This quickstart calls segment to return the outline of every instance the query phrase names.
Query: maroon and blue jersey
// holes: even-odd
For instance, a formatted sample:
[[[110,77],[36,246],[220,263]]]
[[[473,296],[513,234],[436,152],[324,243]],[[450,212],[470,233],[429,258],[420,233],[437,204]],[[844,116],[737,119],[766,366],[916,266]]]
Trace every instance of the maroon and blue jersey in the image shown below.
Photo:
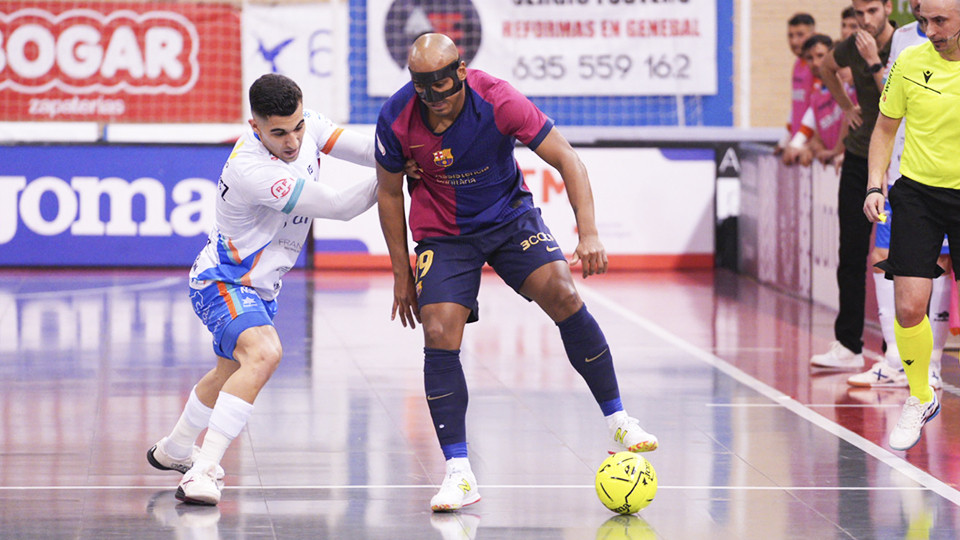
[[[381,109],[376,130],[377,145],[376,160],[385,170],[395,173],[403,171],[406,160],[413,158],[421,169],[421,179],[408,178],[411,201],[408,221],[415,242],[427,237],[475,234],[514,220],[535,206],[513,153],[516,140],[535,150],[553,127],[553,122],[531,102],[508,83],[472,68],[467,71],[464,106],[458,117],[443,133],[433,133],[426,121],[427,111],[410,82],[389,98]]]

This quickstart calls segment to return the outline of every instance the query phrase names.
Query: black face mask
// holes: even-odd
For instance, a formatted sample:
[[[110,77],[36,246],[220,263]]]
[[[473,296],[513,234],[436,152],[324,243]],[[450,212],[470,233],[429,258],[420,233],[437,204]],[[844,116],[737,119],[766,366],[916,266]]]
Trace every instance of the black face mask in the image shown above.
[[[411,78],[415,85],[420,86],[423,90],[417,92],[420,99],[426,103],[433,103],[438,102],[458,92],[463,86],[463,81],[460,80],[457,73],[461,60],[458,58],[446,66],[431,72],[416,72],[409,69]],[[446,78],[451,78],[453,81],[453,87],[447,90],[440,92],[433,90],[433,84]]]

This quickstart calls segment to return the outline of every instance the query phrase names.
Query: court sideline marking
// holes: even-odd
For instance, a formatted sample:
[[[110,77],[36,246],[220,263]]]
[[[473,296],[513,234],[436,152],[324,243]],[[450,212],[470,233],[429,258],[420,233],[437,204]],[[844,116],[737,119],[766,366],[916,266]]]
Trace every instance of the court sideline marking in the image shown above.
[[[863,487],[837,486],[735,486],[688,485],[678,486],[659,485],[658,490],[715,490],[738,491],[929,491],[928,487],[867,486]],[[243,491],[247,490],[262,491],[297,491],[368,489],[423,489],[436,490],[437,484],[389,485],[286,485],[273,486],[256,484],[255,485],[223,486],[223,491]],[[0,491],[60,491],[91,490],[114,491],[176,491],[171,485],[155,486],[106,486],[88,486],[76,485],[74,486],[0,486]],[[483,489],[585,489],[594,490],[595,486],[591,484],[553,485],[547,484],[527,485],[483,484]]]
[[[759,380],[720,358],[697,347],[587,286],[578,282],[578,288],[582,295],[587,297],[620,315],[625,319],[648,331],[777,403],[805,420],[854,446],[960,507],[960,492],[937,478],[852,431],[825,418],[791,397]]]

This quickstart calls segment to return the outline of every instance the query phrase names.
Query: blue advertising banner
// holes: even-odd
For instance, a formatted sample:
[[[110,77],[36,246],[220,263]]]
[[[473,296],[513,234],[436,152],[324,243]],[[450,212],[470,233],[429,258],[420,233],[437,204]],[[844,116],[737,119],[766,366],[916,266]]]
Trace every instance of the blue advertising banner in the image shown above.
[[[0,266],[126,266],[130,267],[171,266],[189,267],[204,244],[214,221],[216,182],[231,149],[231,145],[183,146],[153,145],[71,145],[67,146],[0,146]],[[297,266],[302,267],[306,259],[302,253]]]

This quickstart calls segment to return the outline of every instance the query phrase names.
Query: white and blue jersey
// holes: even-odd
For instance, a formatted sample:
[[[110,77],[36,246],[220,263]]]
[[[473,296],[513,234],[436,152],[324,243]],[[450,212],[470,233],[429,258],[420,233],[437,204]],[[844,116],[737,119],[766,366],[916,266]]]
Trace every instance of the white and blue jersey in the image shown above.
[[[319,182],[320,154],[329,154],[337,147],[333,154],[367,166],[374,166],[372,138],[344,134],[343,130],[316,111],[304,110],[305,127],[300,154],[294,162],[286,163],[270,153],[250,129],[238,140],[224,166],[219,180],[215,224],[209,235],[207,244],[196,258],[190,273],[190,288],[197,290],[216,283],[250,287],[265,301],[274,300],[281,287],[281,277],[293,267],[306,240],[313,218],[295,211],[307,184]],[[363,194],[366,209],[375,202],[375,180],[371,179]]]

